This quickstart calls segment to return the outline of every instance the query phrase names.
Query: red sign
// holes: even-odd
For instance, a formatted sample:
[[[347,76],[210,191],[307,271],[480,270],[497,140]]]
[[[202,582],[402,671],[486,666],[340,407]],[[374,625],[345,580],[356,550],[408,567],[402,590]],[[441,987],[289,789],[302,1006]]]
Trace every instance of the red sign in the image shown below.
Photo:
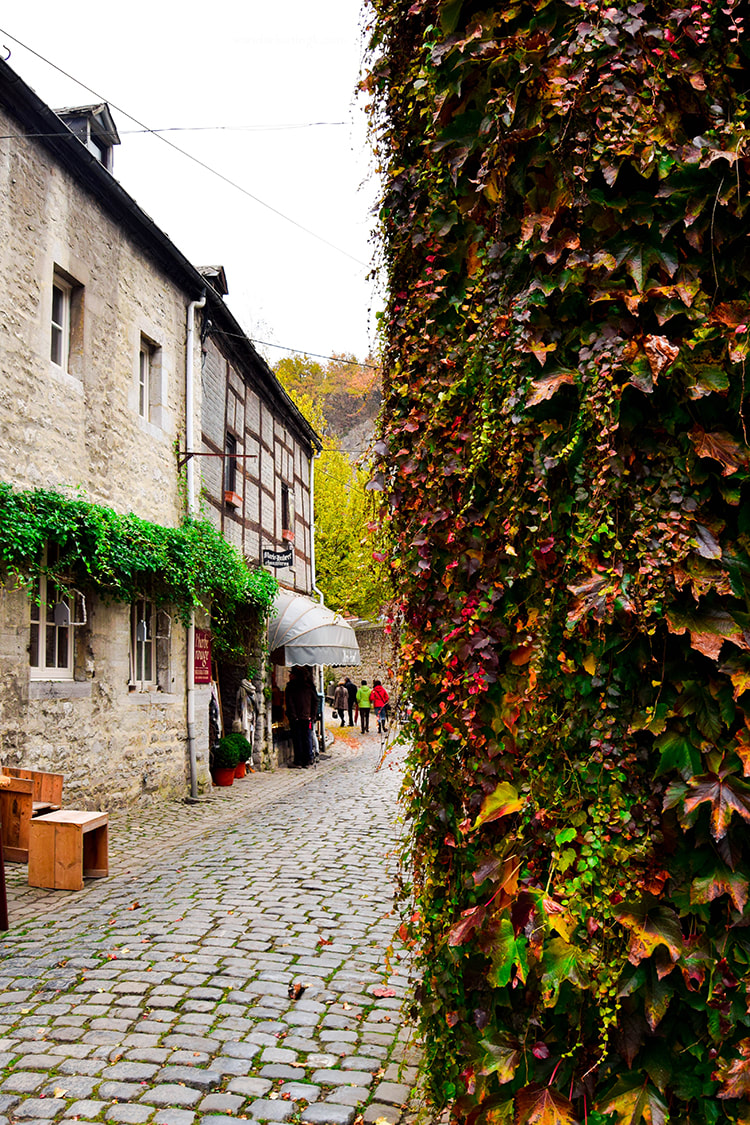
[[[211,680],[211,632],[207,630],[195,628],[194,657],[194,674],[193,679],[195,684],[209,684]]]

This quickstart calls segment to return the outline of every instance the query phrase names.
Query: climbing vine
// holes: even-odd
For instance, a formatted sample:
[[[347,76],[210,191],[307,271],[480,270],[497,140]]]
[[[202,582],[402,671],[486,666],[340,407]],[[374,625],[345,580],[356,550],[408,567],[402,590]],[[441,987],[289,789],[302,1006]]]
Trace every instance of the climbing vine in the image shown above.
[[[366,81],[385,183],[381,212],[382,256],[390,293],[383,317],[385,416],[375,487],[383,491],[395,548],[392,566],[403,606],[405,667],[414,708],[406,797],[411,834],[404,874],[415,904],[401,935],[414,943],[429,1092],[459,1123],[750,1123],[750,482],[745,385],[750,305],[748,97],[750,62],[739,3],[701,0],[681,8],[660,0],[517,0],[493,7],[476,0],[371,0],[371,67]]]
[[[274,578],[264,570],[251,571],[243,558],[207,520],[186,519],[178,528],[165,527],[88,501],[85,497],[69,498],[47,490],[16,491],[10,486],[0,482],[0,566],[7,576],[25,585],[43,566],[45,544],[53,541],[59,549],[52,578],[61,586],[94,587],[107,599],[128,603],[145,594],[161,605],[171,604],[186,625],[194,608],[210,607],[215,649],[225,654],[244,653],[242,631],[249,611],[262,617],[270,611],[277,588]]]

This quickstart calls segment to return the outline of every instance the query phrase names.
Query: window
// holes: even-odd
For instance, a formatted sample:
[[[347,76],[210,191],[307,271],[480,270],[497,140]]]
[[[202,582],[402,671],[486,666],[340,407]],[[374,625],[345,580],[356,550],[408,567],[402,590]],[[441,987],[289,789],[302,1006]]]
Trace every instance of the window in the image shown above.
[[[52,363],[63,371],[81,378],[83,373],[84,346],[83,339],[83,286],[63,270],[56,266],[53,273],[51,292],[50,325],[50,358]]]
[[[51,334],[50,357],[53,363],[68,371],[70,339],[71,315],[71,286],[55,274],[52,289]]]
[[[155,684],[154,638],[153,631],[155,615],[153,603],[147,599],[139,599],[131,606],[131,684],[136,685],[140,684],[142,688]]]
[[[145,337],[141,336],[139,355],[139,382],[138,409],[140,416],[146,419],[150,418],[151,409],[154,366],[154,358],[155,348]]]
[[[139,598],[131,605],[130,618],[130,667],[129,686],[131,691],[170,691],[172,683],[170,661],[171,616],[165,609],[157,609],[150,598]]]
[[[31,604],[29,657],[31,679],[64,680],[73,678],[73,648],[74,610],[73,599],[59,588],[48,571],[53,570],[60,554],[56,545],[50,544],[45,552],[42,571],[38,577],[34,599]]]
[[[290,531],[290,518],[289,487],[285,484],[281,484],[281,525],[283,531]]]
[[[237,439],[232,435],[227,433],[225,441],[224,476],[224,488],[225,492],[235,493],[237,480],[237,460],[236,456],[237,448]]]

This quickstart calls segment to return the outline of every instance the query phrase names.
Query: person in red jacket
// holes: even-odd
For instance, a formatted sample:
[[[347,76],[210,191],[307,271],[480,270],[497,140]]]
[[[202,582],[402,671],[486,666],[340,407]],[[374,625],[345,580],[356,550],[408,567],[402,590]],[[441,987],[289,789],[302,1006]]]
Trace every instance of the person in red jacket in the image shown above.
[[[376,679],[374,681],[370,696],[371,705],[375,712],[378,723],[378,733],[382,732],[386,730],[387,714],[387,707],[389,700],[389,695],[381,683],[381,681]]]

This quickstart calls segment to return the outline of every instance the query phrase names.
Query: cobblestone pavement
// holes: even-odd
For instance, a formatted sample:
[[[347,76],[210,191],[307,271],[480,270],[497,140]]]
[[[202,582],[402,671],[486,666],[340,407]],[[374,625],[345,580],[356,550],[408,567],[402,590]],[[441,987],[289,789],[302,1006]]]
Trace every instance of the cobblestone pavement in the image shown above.
[[[24,886],[26,867],[8,865],[11,930],[0,938],[0,1125],[74,1120],[159,1125],[220,1125],[237,1120],[342,1125],[399,1122],[416,1076],[415,1057],[399,1008],[408,983],[397,951],[388,970],[388,950],[396,923],[392,899],[394,849],[399,831],[396,802],[401,774],[394,754],[376,771],[381,749],[377,736],[345,735],[319,769],[256,774],[198,805],[166,803],[110,816],[110,876],[77,893],[32,891]]]

